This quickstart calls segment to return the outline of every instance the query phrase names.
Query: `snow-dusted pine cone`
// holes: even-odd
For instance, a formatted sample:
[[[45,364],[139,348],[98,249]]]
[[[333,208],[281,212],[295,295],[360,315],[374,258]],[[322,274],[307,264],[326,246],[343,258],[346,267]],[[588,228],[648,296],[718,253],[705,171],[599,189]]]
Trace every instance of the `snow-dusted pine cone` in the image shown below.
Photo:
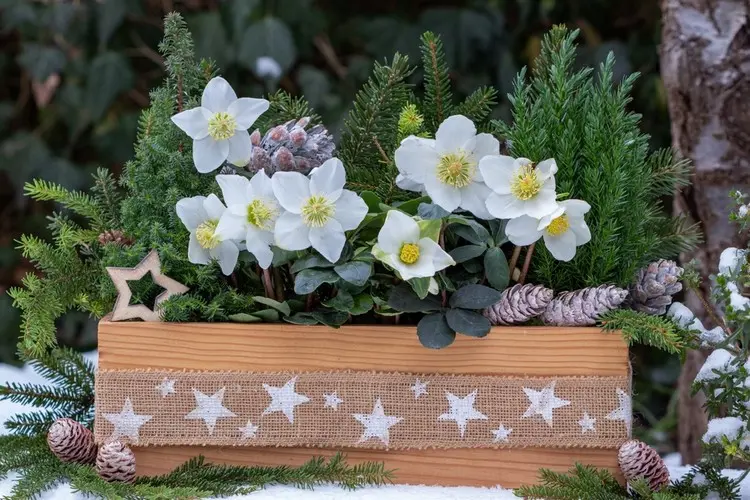
[[[629,288],[630,296],[628,301],[631,307],[638,311],[654,315],[662,315],[666,313],[667,308],[672,302],[672,296],[682,290],[682,284],[679,280],[684,270],[673,261],[663,259],[652,263],[638,271],[635,281]]]
[[[591,287],[560,294],[551,301],[542,315],[543,322],[548,325],[563,326],[580,326],[595,325],[599,316],[621,305],[628,295],[628,291],[612,285],[602,285],[598,287]]]
[[[252,172],[264,169],[269,176],[278,171],[294,171],[306,174],[332,157],[335,149],[333,137],[323,125],[317,125],[305,131],[310,119],[306,117],[298,120],[292,120],[280,125],[270,128],[263,138],[257,129],[251,135],[251,140],[253,147],[252,156],[247,169]]]
[[[103,245],[109,243],[115,243],[119,245],[128,246],[132,245],[134,241],[130,238],[125,235],[121,230],[109,230],[99,234],[98,239],[99,243]]]
[[[501,298],[497,303],[484,309],[483,313],[489,320],[492,325],[505,325],[523,323],[543,313],[554,295],[553,291],[541,285],[527,284],[517,284],[512,287],[503,291]]]
[[[93,462],[96,456],[97,450],[93,435],[91,431],[83,425],[76,421],[68,418],[60,418],[51,425],[47,435],[47,442],[50,449],[62,462],[72,462],[88,464]]]
[[[636,440],[629,440],[620,447],[618,458],[620,469],[628,482],[632,482],[640,478],[646,479],[652,491],[657,491],[668,485],[670,481],[668,469],[663,460],[655,450],[643,442]]]
[[[131,449],[126,445],[119,441],[114,441],[101,446],[96,457],[96,469],[99,476],[105,480],[111,482],[132,482],[135,478],[136,468],[135,457]]]

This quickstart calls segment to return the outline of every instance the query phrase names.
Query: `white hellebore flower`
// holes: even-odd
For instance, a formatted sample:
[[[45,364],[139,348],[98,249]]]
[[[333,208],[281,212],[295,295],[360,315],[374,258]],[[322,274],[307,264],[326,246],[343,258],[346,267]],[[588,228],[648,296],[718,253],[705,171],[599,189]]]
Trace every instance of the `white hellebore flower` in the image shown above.
[[[583,217],[591,208],[589,204],[580,200],[566,200],[559,203],[558,209],[551,214],[538,219],[523,215],[508,221],[506,228],[506,234],[511,242],[518,246],[525,246],[535,242],[541,237],[543,237],[545,245],[555,259],[566,262],[572,260],[576,253],[576,248],[590,241],[591,233]]]
[[[271,179],[274,194],[285,211],[277,220],[274,232],[276,246],[288,250],[300,250],[312,247],[332,263],[339,259],[345,242],[345,231],[356,229],[366,215],[368,210],[366,203],[352,191],[344,189],[345,179],[345,172],[342,162],[336,158],[331,158],[312,171],[309,178],[298,172],[276,172]]]
[[[176,212],[181,221],[190,232],[188,255],[190,263],[205,265],[215,259],[219,262],[222,272],[226,275],[231,274],[235,267],[238,259],[239,249],[235,241],[223,239],[216,234],[216,229],[226,208],[216,195],[212,194],[207,197],[199,196],[180,199],[176,205]]]
[[[250,161],[252,147],[249,134],[246,130],[269,108],[269,103],[266,99],[244,98],[238,99],[234,91],[225,79],[216,76],[205,87],[200,106],[174,115],[171,120],[193,140],[193,159],[198,172],[207,173],[219,168],[226,160],[242,167]]]
[[[373,248],[373,255],[380,260],[398,272],[403,280],[415,278],[433,277],[435,273],[447,267],[455,264],[453,258],[447,253],[432,239],[428,237],[420,237],[420,229],[418,223],[410,217],[402,212],[395,210],[390,210],[387,214],[385,222],[378,235],[378,242]]]
[[[274,244],[273,230],[277,219],[281,211],[279,205],[274,196],[271,181],[264,171],[261,170],[250,179],[239,175],[217,175],[216,179],[222,191],[224,200],[227,205],[227,209],[222,216],[216,229],[216,235],[223,239],[231,239],[245,242],[246,249],[256,257],[260,266],[264,269],[269,268],[272,262],[273,256],[270,246]]]
[[[461,208],[470,212],[477,217],[485,219],[493,218],[486,208],[485,202],[491,191],[484,183],[478,164],[484,156],[499,154],[499,141],[490,134],[476,134],[476,128],[471,120],[461,115],[454,115],[442,122],[436,133],[434,140],[410,136],[403,140],[395,153],[395,163],[400,173],[397,179],[397,185],[403,189],[425,192],[433,202],[448,212]]]
[[[555,211],[557,207],[554,176],[557,171],[557,166],[554,159],[549,159],[536,164],[525,158],[519,158],[515,159],[508,156],[498,155],[486,157],[480,161],[479,168],[487,185],[493,192],[487,199],[486,205],[488,210],[494,217],[502,219],[511,219],[524,215],[539,219]]]

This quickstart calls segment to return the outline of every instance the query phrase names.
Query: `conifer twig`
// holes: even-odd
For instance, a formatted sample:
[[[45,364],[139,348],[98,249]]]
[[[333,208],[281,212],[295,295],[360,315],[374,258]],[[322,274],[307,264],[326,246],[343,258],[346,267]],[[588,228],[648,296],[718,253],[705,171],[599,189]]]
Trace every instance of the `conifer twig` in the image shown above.
[[[380,154],[383,159],[384,163],[389,164],[390,160],[388,156],[384,150],[377,137],[377,136],[373,135],[373,141]]]
[[[536,243],[532,243],[527,249],[527,251],[521,273],[519,277],[518,283],[523,284],[527,276]]]

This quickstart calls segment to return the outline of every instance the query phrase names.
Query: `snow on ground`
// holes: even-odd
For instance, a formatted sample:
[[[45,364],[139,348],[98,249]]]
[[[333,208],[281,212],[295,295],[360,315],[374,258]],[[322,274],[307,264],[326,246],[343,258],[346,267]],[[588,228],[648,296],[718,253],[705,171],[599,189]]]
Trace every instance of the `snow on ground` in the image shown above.
[[[393,485],[376,488],[364,488],[354,491],[347,491],[335,486],[327,486],[319,487],[312,491],[285,486],[272,486],[248,496],[236,496],[231,499],[269,500],[274,499],[314,500],[429,500],[510,500],[518,498],[509,491],[500,487],[490,488],[409,486]],[[20,369],[6,365],[0,365],[0,382],[25,382],[45,384],[47,382],[27,366]],[[73,493],[67,485],[63,485],[39,497],[44,500],[82,500],[84,496]],[[679,455],[674,454],[664,458],[674,480],[689,472],[689,467],[682,467]],[[20,405],[8,402],[0,402],[0,422],[4,422],[9,417],[26,409]],[[12,475],[0,482],[0,498],[4,498],[11,490],[14,479]],[[750,499],[750,477],[743,483],[742,499]],[[725,471],[729,477],[737,477],[742,471]],[[97,354],[93,353],[86,356],[95,363]],[[5,433],[4,429],[0,429],[0,433]]]

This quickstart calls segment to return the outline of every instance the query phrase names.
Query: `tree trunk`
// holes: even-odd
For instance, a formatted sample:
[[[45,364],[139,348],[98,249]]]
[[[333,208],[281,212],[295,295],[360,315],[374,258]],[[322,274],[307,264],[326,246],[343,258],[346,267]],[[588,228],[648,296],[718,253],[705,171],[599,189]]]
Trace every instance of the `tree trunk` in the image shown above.
[[[728,220],[730,208],[729,192],[736,189],[746,192],[750,183],[750,20],[750,0],[662,0],[662,45],[660,49],[661,73],[668,97],[673,147],[679,156],[692,160],[694,167],[693,185],[675,198],[674,211],[702,224],[705,242],[697,251],[681,257],[684,262],[696,259],[707,285],[709,273],[716,273],[719,254],[725,247],[739,244],[736,229]],[[702,352],[690,352],[679,381],[679,398],[678,445],[684,463],[694,463],[701,457],[700,437],[705,432],[706,422],[702,396],[690,398],[690,386],[705,357]],[[697,297],[688,295],[685,300],[687,306],[705,321],[706,326],[713,326]]]

